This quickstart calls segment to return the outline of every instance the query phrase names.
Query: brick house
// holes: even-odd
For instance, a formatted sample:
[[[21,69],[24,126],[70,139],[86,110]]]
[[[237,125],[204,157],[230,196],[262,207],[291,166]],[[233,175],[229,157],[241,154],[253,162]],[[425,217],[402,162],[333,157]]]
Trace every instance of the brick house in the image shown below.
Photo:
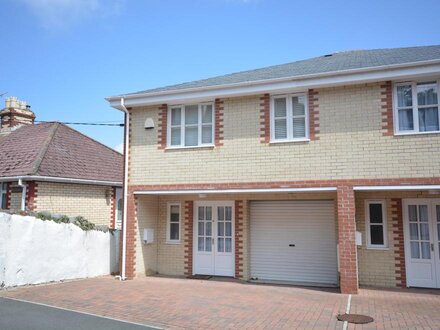
[[[255,281],[337,286],[345,293],[356,293],[359,285],[390,287],[421,287],[440,288],[440,139],[438,97],[440,73],[440,46],[340,52],[306,60],[107,98],[111,106],[126,113],[127,182],[123,264],[122,273],[128,278],[148,274],[191,276],[196,274],[226,276]]]
[[[46,211],[73,216],[81,215],[91,222],[100,225],[106,225],[113,228],[119,227],[122,219],[122,202],[123,156],[119,153],[61,123],[55,122],[34,124],[35,115],[27,104],[12,97],[6,100],[6,106],[0,113],[0,209],[40,211]]]

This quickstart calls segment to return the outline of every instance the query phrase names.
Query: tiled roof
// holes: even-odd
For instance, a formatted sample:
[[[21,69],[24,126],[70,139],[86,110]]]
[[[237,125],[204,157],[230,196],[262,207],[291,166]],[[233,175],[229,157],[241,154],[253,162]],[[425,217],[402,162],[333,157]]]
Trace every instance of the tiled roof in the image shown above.
[[[247,71],[244,71],[211,78],[151,89],[123,95],[120,96],[130,95],[183,90],[187,89],[217,86],[267,80],[281,78],[294,78],[298,76],[329,73],[355,69],[372,68],[389,65],[394,65],[411,63],[430,60],[440,60],[440,45],[428,46],[402,48],[364,50],[344,51],[304,60]]]
[[[123,156],[119,153],[65,125],[60,123],[43,123],[39,124],[29,125],[20,127],[8,135],[0,138],[0,177],[21,176],[41,176],[119,182],[123,182]]]

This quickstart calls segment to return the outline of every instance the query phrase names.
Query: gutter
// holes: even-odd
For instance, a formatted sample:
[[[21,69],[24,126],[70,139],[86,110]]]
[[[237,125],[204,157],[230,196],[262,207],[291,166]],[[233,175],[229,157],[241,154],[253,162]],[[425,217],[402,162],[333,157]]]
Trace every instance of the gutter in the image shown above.
[[[87,184],[96,185],[115,186],[120,187],[122,186],[122,182],[103,181],[99,180],[78,179],[74,178],[57,177],[41,176],[31,175],[27,176],[18,176],[4,177],[0,177],[0,182],[17,181],[21,180],[32,181],[52,182],[67,183]]]

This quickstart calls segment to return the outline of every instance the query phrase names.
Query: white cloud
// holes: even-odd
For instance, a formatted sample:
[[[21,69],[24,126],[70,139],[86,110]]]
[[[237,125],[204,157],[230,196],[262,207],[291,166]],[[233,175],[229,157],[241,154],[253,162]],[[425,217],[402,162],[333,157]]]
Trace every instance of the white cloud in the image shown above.
[[[123,153],[124,144],[122,143],[119,144],[114,147],[114,150],[118,151],[119,153]]]
[[[29,9],[38,19],[43,26],[47,28],[62,27],[72,24],[72,23],[98,15],[105,16],[118,13],[121,7],[121,0],[39,0],[21,0]]]

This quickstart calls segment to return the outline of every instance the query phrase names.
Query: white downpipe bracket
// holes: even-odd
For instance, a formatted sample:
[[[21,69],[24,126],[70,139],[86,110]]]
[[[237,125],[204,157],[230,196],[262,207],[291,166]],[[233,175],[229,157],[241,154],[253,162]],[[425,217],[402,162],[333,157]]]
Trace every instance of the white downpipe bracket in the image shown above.
[[[26,198],[27,188],[26,184],[23,184],[23,182],[21,178],[18,181],[18,187],[19,185],[22,189],[21,204],[21,211],[25,211],[26,207]]]
[[[125,114],[125,123],[124,130],[125,134],[124,139],[124,168],[123,199],[123,219],[122,224],[123,228],[122,247],[122,263],[121,270],[122,268],[121,279],[122,281],[126,280],[126,253],[127,231],[127,216],[128,194],[128,161],[129,139],[129,111],[125,106],[124,99],[122,96],[121,101],[121,106],[122,110]]]

